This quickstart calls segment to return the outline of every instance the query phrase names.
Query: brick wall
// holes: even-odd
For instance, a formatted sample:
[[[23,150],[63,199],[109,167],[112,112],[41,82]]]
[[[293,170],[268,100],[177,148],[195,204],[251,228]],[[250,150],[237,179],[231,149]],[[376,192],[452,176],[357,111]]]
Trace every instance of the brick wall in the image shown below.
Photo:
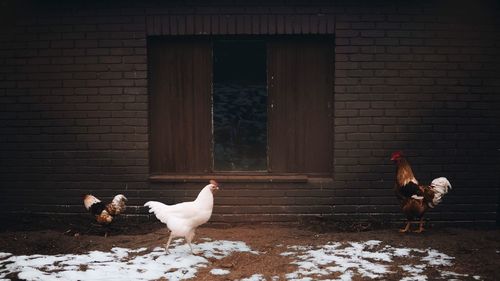
[[[499,35],[498,6],[485,2],[480,5],[432,1],[401,6],[387,5],[360,8],[353,6],[336,9],[336,47],[335,128],[335,174],[336,182],[334,203],[347,206],[354,201],[360,205],[346,210],[356,212],[362,217],[393,212],[393,195],[388,187],[394,171],[387,161],[391,151],[404,150],[409,156],[417,177],[421,182],[430,182],[434,177],[443,176],[449,177],[454,189],[445,199],[445,203],[429,214],[434,220],[486,221],[495,219],[495,206],[498,202],[499,140],[500,125],[499,114]]]
[[[283,2],[248,5],[178,3],[174,6],[159,6],[157,2],[129,1],[110,1],[103,3],[88,1],[60,3],[36,1],[23,3],[5,0],[0,2],[3,11],[0,44],[0,136],[2,212],[77,214],[84,213],[80,196],[90,192],[107,199],[119,191],[130,198],[129,216],[146,214],[141,204],[151,199],[172,203],[192,199],[201,187],[199,183],[149,184],[147,58],[147,35],[174,27],[160,20],[160,29],[148,28],[156,18],[175,18],[176,29],[196,34],[198,19],[228,18],[233,15],[259,22],[274,16],[276,21],[265,21],[269,33],[299,33],[314,26],[325,33],[335,31],[336,43],[335,70],[334,162],[333,181],[305,183],[226,183],[217,198],[213,221],[220,222],[263,221],[296,221],[297,217],[328,216],[340,220],[402,219],[392,190],[394,169],[388,159],[393,150],[403,150],[408,154],[417,176],[424,183],[440,175],[448,176],[454,188],[443,204],[431,212],[430,217],[436,221],[495,222],[498,204],[500,120],[499,7],[495,2],[486,1],[465,7],[455,2],[432,1],[410,4],[388,1],[374,4],[339,0],[333,4],[297,4],[285,6]],[[239,33],[236,23],[218,21],[219,33]]]
[[[100,4],[85,6],[82,2],[62,3],[36,1],[24,6],[12,4],[12,17],[3,30],[1,41],[0,86],[1,90],[2,178],[4,211],[24,211],[68,213],[80,213],[82,209],[82,195],[91,192],[104,196],[110,196],[114,193],[147,189],[148,157],[147,79],[145,21],[144,14]],[[134,197],[130,195],[132,204],[138,204]]]

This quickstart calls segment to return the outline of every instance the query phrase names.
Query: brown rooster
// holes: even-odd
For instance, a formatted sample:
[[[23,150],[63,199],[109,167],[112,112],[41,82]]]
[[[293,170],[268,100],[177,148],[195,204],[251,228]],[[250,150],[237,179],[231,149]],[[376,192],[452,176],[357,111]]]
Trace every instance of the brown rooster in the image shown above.
[[[84,206],[91,214],[95,216],[96,220],[99,224],[106,225],[112,222],[113,218],[123,212],[126,208],[125,203],[128,199],[123,195],[118,193],[110,203],[105,204],[99,199],[92,195],[84,195]]]
[[[407,219],[406,225],[400,232],[405,233],[410,230],[410,226],[413,220],[418,219],[419,221],[419,228],[416,232],[420,232],[424,231],[423,224],[424,224],[423,217],[429,208],[433,208],[441,202],[443,196],[452,188],[450,183],[445,177],[440,177],[433,180],[429,186],[420,184],[415,177],[409,163],[404,157],[402,151],[398,151],[391,154],[391,161],[395,162],[397,167],[396,174],[396,179],[394,189],[397,196],[401,204],[401,208]]]

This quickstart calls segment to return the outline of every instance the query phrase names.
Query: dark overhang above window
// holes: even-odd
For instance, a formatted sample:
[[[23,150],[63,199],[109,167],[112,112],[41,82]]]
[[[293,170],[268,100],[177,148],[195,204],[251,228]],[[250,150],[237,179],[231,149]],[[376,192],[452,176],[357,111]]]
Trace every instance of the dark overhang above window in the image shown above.
[[[146,17],[147,35],[151,36],[166,35],[229,35],[234,34],[263,35],[286,34],[333,34],[335,29],[335,19],[333,14],[300,14],[200,14],[196,15],[190,14],[176,14],[150,15]]]

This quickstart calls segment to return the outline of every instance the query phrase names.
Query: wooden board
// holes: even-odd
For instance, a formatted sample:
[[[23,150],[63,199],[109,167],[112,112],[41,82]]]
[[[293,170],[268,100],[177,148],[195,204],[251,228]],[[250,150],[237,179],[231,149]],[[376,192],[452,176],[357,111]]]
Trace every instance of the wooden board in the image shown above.
[[[150,165],[152,173],[182,172],[209,172],[212,164],[211,156],[212,150],[211,93],[212,52],[210,40],[183,40],[151,39],[149,45],[150,109]]]
[[[271,41],[268,46],[268,68],[269,106],[269,157],[270,171],[277,173],[323,173],[327,174],[332,172],[333,150],[332,115],[334,48],[333,41],[319,40],[302,41],[291,39]]]

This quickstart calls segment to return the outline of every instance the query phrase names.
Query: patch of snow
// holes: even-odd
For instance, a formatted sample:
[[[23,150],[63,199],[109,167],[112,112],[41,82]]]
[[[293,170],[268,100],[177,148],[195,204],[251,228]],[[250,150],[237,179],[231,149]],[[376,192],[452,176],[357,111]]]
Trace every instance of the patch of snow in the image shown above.
[[[143,247],[138,249],[133,250],[129,250],[129,252],[134,253],[138,253],[143,252],[148,250],[147,248]]]
[[[218,241],[207,242],[201,243],[196,245],[195,249],[199,251],[201,250],[202,255],[209,258],[221,259],[229,255],[233,252],[248,252],[252,253],[257,254],[257,252],[251,250],[244,242],[238,241],[216,240]]]
[[[58,280],[100,280],[105,279],[109,281],[115,280],[119,281],[126,280],[155,280],[163,277],[169,280],[182,280],[195,277],[199,268],[206,267],[209,263],[208,259],[213,258],[220,259],[228,256],[235,252],[253,252],[243,241],[222,241],[204,242],[196,245],[196,250],[201,249],[202,253],[198,256],[190,254],[189,249],[184,245],[180,246],[179,243],[173,243],[174,247],[170,249],[170,254],[167,254],[164,248],[157,247],[148,253],[146,248],[130,249],[115,247],[109,252],[93,251],[83,254],[14,256],[6,253],[0,253],[1,257],[0,262],[5,269],[0,272],[0,279],[4,278],[11,273],[18,273],[19,279],[34,280]]]
[[[400,281],[428,281],[427,276],[423,275],[413,275],[411,276],[402,278]]]
[[[442,277],[447,277],[449,281],[451,276],[451,278],[454,278],[463,277],[467,277],[470,275],[466,274],[461,274],[449,271],[441,270],[440,272]]]
[[[85,254],[16,256],[8,253],[0,253],[0,281],[4,280],[10,273],[17,273],[20,279],[33,280],[104,280],[108,281],[137,280],[155,280],[163,278],[174,281],[194,278],[200,268],[207,268],[210,264],[209,259],[222,259],[236,252],[260,254],[241,241],[213,240],[204,237],[200,243],[193,246],[200,255],[191,255],[188,245],[174,240],[168,255],[163,247],[131,249],[115,247],[108,252],[92,251]],[[458,279],[470,279],[481,280],[480,276],[473,276],[450,271],[454,258],[434,249],[421,249],[389,246],[376,239],[362,242],[333,242],[317,246],[283,246],[283,252],[279,255],[291,257],[297,267],[296,271],[286,273],[286,280],[295,281],[338,280],[346,281],[359,278],[387,280],[393,277],[391,270],[399,270],[401,281],[428,281],[426,273],[429,269],[440,274],[439,279],[453,280]],[[264,275],[257,273],[239,281],[265,281]],[[230,274],[228,269],[212,268],[209,273],[220,276]],[[271,281],[280,281],[279,276],[273,276]],[[393,267],[396,259],[400,267]]]
[[[230,271],[225,269],[214,268],[209,272],[213,275],[226,275],[230,273]]]
[[[424,269],[425,269],[425,265],[403,265],[399,267],[403,270],[403,271],[414,274],[419,274],[423,273]]]
[[[239,281],[266,281],[265,277],[261,274],[255,274],[247,278],[240,279]]]
[[[396,248],[394,252],[394,256],[399,257],[406,257],[410,256],[411,249],[405,248]]]
[[[381,242],[372,240],[363,243],[357,242],[351,242],[345,248],[339,243],[334,243],[325,245],[318,249],[313,249],[297,254],[298,260],[293,262],[300,268],[295,274],[290,274],[286,277],[292,280],[301,280],[296,277],[305,276],[316,276],[320,275],[324,276],[336,272],[343,273],[339,276],[341,280],[350,280],[352,275],[351,269],[354,269],[364,277],[371,278],[377,278],[388,272],[387,266],[373,261],[383,261],[390,262],[391,258],[387,253],[381,252],[371,252],[366,250],[378,245]]]
[[[425,281],[428,279],[427,278],[423,273],[426,267],[427,266],[423,264],[411,265],[413,264],[410,264],[406,265],[399,266],[403,271],[409,274],[410,275],[401,279],[401,281]]]
[[[383,241],[375,240],[369,240],[365,242],[364,243],[365,246],[366,244],[367,248],[374,248],[372,247],[377,246],[381,244],[382,242]]]
[[[312,246],[306,246],[296,245],[294,246],[288,246],[287,248],[291,250],[297,250],[295,251],[302,250],[308,250],[312,248]]]
[[[421,259],[430,265],[432,265],[451,266],[452,264],[451,260],[455,259],[443,253],[441,253],[436,250],[432,249],[428,249],[427,254],[429,254],[425,257]]]
[[[417,249],[401,247],[395,247],[388,245],[382,245],[382,241],[372,240],[363,242],[331,243],[314,247],[306,246],[288,246],[286,252],[281,253],[282,256],[294,257],[293,264],[299,266],[297,270],[286,275],[287,280],[298,281],[321,280],[335,276],[336,279],[327,279],[330,280],[351,280],[356,276],[372,279],[380,279],[389,278],[391,272],[391,266],[396,257],[399,263],[404,258],[403,263],[400,267],[403,273],[402,281],[425,281],[429,279],[425,274],[426,268],[439,267],[449,267],[453,265],[453,258],[445,254],[433,249]],[[448,278],[467,277],[470,275],[456,273],[449,271],[440,270],[441,278]]]

